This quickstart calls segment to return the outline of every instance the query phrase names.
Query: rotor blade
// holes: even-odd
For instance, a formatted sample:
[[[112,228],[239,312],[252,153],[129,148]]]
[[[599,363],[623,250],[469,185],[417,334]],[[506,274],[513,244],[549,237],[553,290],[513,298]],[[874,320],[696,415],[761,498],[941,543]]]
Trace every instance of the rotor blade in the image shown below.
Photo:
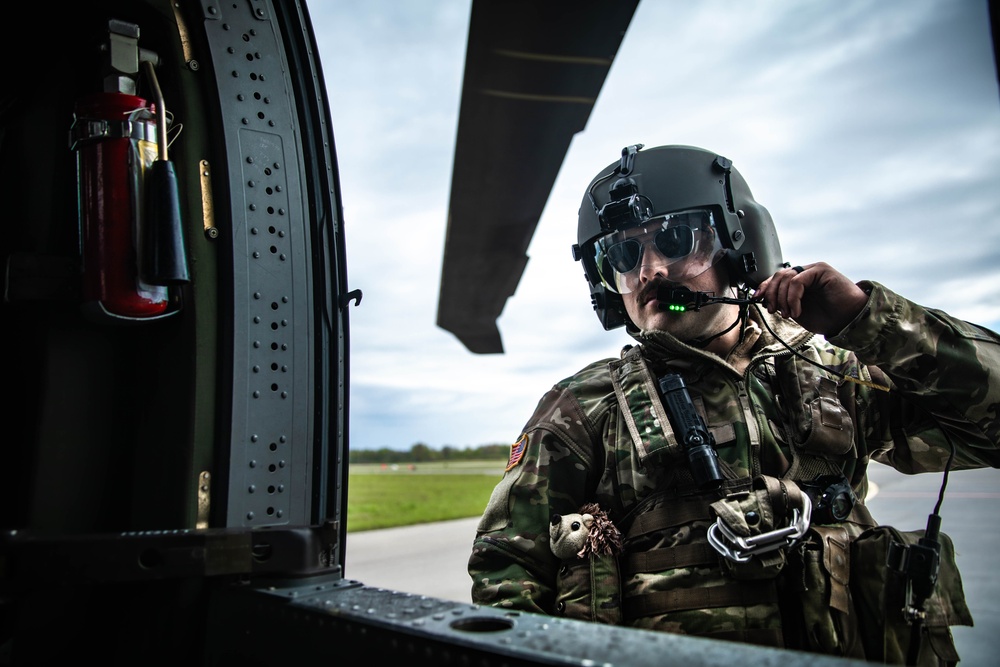
[[[453,333],[473,353],[503,353],[503,347],[496,321],[519,282],[527,262],[526,251],[574,133],[583,130],[639,1],[609,2],[605,0],[473,0],[453,170],[451,196],[442,267],[437,326]]]
[[[993,44],[995,69],[997,74],[998,82],[1000,84],[1000,26],[1000,0],[989,0],[988,7],[991,29],[991,35]]]

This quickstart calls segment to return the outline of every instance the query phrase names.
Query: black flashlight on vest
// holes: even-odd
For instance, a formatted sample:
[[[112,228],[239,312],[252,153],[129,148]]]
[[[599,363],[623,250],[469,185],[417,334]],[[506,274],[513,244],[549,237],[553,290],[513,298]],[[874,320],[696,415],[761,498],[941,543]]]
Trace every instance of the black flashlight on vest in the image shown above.
[[[724,480],[718,461],[718,455],[714,447],[715,441],[704,420],[696,410],[683,379],[677,374],[669,374],[659,379],[660,390],[664,398],[671,425],[686,454],[690,470],[696,485],[701,490],[711,490],[719,488]]]

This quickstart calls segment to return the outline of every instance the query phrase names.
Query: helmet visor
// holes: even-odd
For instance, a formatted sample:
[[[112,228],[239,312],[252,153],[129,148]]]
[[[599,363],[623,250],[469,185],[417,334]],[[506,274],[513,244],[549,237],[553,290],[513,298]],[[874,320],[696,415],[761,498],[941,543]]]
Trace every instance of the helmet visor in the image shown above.
[[[680,282],[701,274],[712,266],[723,253],[720,239],[716,231],[712,211],[705,209],[694,209],[653,217],[638,226],[616,231],[596,239],[593,243],[594,257],[602,283],[609,289],[621,295],[638,290],[643,272],[659,273],[671,281]]]

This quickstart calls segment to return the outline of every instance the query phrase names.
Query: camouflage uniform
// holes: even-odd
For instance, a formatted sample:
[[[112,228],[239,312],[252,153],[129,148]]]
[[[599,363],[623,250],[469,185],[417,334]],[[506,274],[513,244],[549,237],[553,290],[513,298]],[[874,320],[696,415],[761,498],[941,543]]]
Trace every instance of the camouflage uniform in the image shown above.
[[[740,353],[751,360],[743,373],[716,356],[683,344],[664,332],[643,332],[634,336],[642,345],[626,347],[621,358],[598,361],[559,383],[543,396],[512,453],[507,472],[495,489],[479,525],[469,565],[474,603],[553,615],[565,614],[562,576],[584,576],[552,556],[547,539],[550,514],[569,514],[589,501],[605,509],[625,537],[618,584],[606,577],[589,579],[596,600],[590,607],[619,608],[624,625],[854,656],[865,655],[860,639],[842,626],[856,614],[857,582],[828,574],[850,559],[851,542],[874,524],[864,505],[869,460],[878,460],[907,474],[944,469],[951,441],[956,449],[951,469],[1000,467],[1000,348],[997,334],[908,301],[876,283],[859,283],[870,295],[866,309],[843,332],[826,340],[752,306],[748,339]],[[860,500],[846,523],[814,528],[794,553],[777,552],[763,566],[735,568],[707,545],[706,532],[717,516],[711,506],[727,495],[753,501],[757,479],[809,480],[819,474],[843,471]],[[714,439],[726,480],[721,492],[697,492],[656,390],[655,379],[668,372],[681,374]],[[962,599],[942,624],[972,623]],[[847,381],[793,355],[781,340],[798,353],[862,382]],[[831,612],[818,619],[816,605],[800,600],[807,590],[822,597],[820,607]],[[592,615],[595,620],[620,617],[613,613]]]

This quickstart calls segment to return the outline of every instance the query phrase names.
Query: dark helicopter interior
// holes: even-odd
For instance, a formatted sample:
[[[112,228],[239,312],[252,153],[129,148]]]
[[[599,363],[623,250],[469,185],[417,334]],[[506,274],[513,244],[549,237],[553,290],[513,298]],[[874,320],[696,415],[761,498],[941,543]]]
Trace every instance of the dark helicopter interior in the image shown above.
[[[107,663],[278,664],[307,659],[404,659],[413,664],[661,664],[666,653],[689,665],[731,664],[733,649],[716,642],[515,614],[371,587],[345,577],[349,381],[350,309],[362,299],[347,277],[334,126],[305,1],[286,0],[99,0],[11,8],[6,23],[30,48],[9,65],[0,100],[0,178],[7,221],[2,241],[8,391],[0,542],[0,665],[95,659]],[[582,130],[638,2],[474,0],[457,141],[438,323],[474,352],[502,352],[496,321],[523,272],[526,249],[573,134]],[[740,658],[752,664],[796,661],[786,652],[740,646]],[[818,666],[844,662],[812,655],[799,658]],[[487,202],[520,201],[515,212]],[[472,288],[487,296],[468,309]],[[535,171],[513,169],[529,155]],[[496,95],[517,83],[520,96]]]

